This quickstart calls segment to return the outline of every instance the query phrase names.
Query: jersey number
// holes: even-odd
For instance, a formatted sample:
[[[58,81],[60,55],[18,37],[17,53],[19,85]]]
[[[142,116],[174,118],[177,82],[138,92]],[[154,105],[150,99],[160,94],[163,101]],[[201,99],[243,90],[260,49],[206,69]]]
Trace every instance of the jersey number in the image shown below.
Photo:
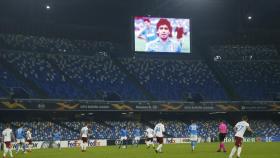
[[[158,126],[156,129],[156,132],[160,132],[160,128]]]
[[[237,131],[241,131],[244,127],[245,126],[239,125],[237,127]]]

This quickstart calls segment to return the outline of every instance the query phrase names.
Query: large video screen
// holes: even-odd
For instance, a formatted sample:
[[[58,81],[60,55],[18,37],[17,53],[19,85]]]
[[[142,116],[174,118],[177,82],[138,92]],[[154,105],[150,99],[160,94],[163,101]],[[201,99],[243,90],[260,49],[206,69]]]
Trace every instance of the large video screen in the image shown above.
[[[191,53],[190,30],[190,19],[169,18],[149,17],[138,16],[134,18],[134,51],[139,52],[159,52],[180,53]]]

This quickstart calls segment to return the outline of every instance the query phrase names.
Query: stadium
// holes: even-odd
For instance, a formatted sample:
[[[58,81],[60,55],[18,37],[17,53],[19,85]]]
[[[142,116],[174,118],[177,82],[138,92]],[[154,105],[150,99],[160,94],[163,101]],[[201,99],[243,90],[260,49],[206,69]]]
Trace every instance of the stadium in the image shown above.
[[[180,158],[186,157],[193,158],[209,157],[222,158],[244,157],[251,158],[278,158],[280,154],[279,148],[280,134],[280,24],[280,1],[276,0],[226,0],[124,0],[120,1],[106,0],[10,0],[0,2],[0,148],[0,155],[4,158],[12,157],[21,158],[67,158],[141,158],[145,157]]]

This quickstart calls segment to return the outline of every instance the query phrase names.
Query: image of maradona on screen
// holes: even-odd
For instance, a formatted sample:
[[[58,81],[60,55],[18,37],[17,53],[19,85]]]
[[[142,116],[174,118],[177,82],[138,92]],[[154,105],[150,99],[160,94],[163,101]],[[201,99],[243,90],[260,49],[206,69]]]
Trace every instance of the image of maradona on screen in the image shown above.
[[[134,39],[135,43],[134,47],[136,52],[158,52],[181,53],[191,53],[190,46],[190,20],[188,19],[169,18],[147,17],[134,17]]]

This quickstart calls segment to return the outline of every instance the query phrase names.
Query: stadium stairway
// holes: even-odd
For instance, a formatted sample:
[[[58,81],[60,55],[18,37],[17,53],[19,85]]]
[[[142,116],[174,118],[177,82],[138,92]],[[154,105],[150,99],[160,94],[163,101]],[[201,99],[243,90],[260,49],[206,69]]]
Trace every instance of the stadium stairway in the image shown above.
[[[15,67],[11,64],[6,61],[2,58],[0,56],[0,62],[3,66],[4,67],[5,67],[7,71],[11,72],[17,79],[22,81],[22,82],[33,90],[37,95],[37,97],[44,99],[44,98],[48,98],[48,96],[47,92],[45,92],[42,88],[38,87],[35,83],[30,80],[25,78],[20,74],[19,73]]]
[[[223,87],[227,95],[230,100],[239,100],[240,98],[240,97],[230,84],[229,84],[225,78],[225,77],[221,72],[217,66],[215,66],[215,63],[209,52],[211,51],[206,43],[203,44],[199,43],[204,46],[196,47],[200,49],[199,52],[201,53],[201,57],[205,59],[204,60],[207,65],[212,72],[216,78],[220,83]]]
[[[4,95],[9,96],[9,90],[7,89],[8,88],[0,84],[0,90]],[[0,62],[0,67],[3,67],[2,62]]]
[[[59,121],[52,121],[52,123],[56,124],[69,130],[69,131],[73,131],[77,133],[79,136],[80,132],[79,130],[76,130],[64,124]]]
[[[61,70],[57,65],[53,59],[49,59],[50,64],[57,70],[58,70],[60,74],[65,76],[67,81],[74,87],[81,92],[81,93],[86,95],[85,98],[88,99],[92,99],[94,98],[94,94],[86,88],[81,85],[78,84],[74,81],[66,74],[62,71]]]
[[[275,47],[277,51],[279,57],[280,55],[280,44],[275,44]]]
[[[113,57],[112,55],[111,57],[112,61],[115,65],[119,67],[122,72],[127,75],[128,79],[133,83],[134,83],[137,88],[144,94],[145,98],[147,98],[149,100],[156,100],[156,98],[152,95],[150,91],[149,91],[141,85],[139,81],[138,81],[136,77],[129,73],[123,64],[122,65],[120,61],[118,61],[118,59]]]
[[[3,97],[7,96],[8,98],[9,94],[9,93],[7,89],[1,85],[0,86],[0,90],[5,96]]]
[[[111,128],[112,128],[114,127],[108,124],[102,120],[100,120],[96,121],[98,120],[94,121],[104,126]]]
[[[217,67],[213,61],[209,61],[207,62],[206,62],[213,73],[217,79],[221,84],[223,86],[226,93],[230,100],[240,100],[240,96],[238,94],[231,85],[231,84],[227,82],[223,73],[221,73],[222,71]]]

